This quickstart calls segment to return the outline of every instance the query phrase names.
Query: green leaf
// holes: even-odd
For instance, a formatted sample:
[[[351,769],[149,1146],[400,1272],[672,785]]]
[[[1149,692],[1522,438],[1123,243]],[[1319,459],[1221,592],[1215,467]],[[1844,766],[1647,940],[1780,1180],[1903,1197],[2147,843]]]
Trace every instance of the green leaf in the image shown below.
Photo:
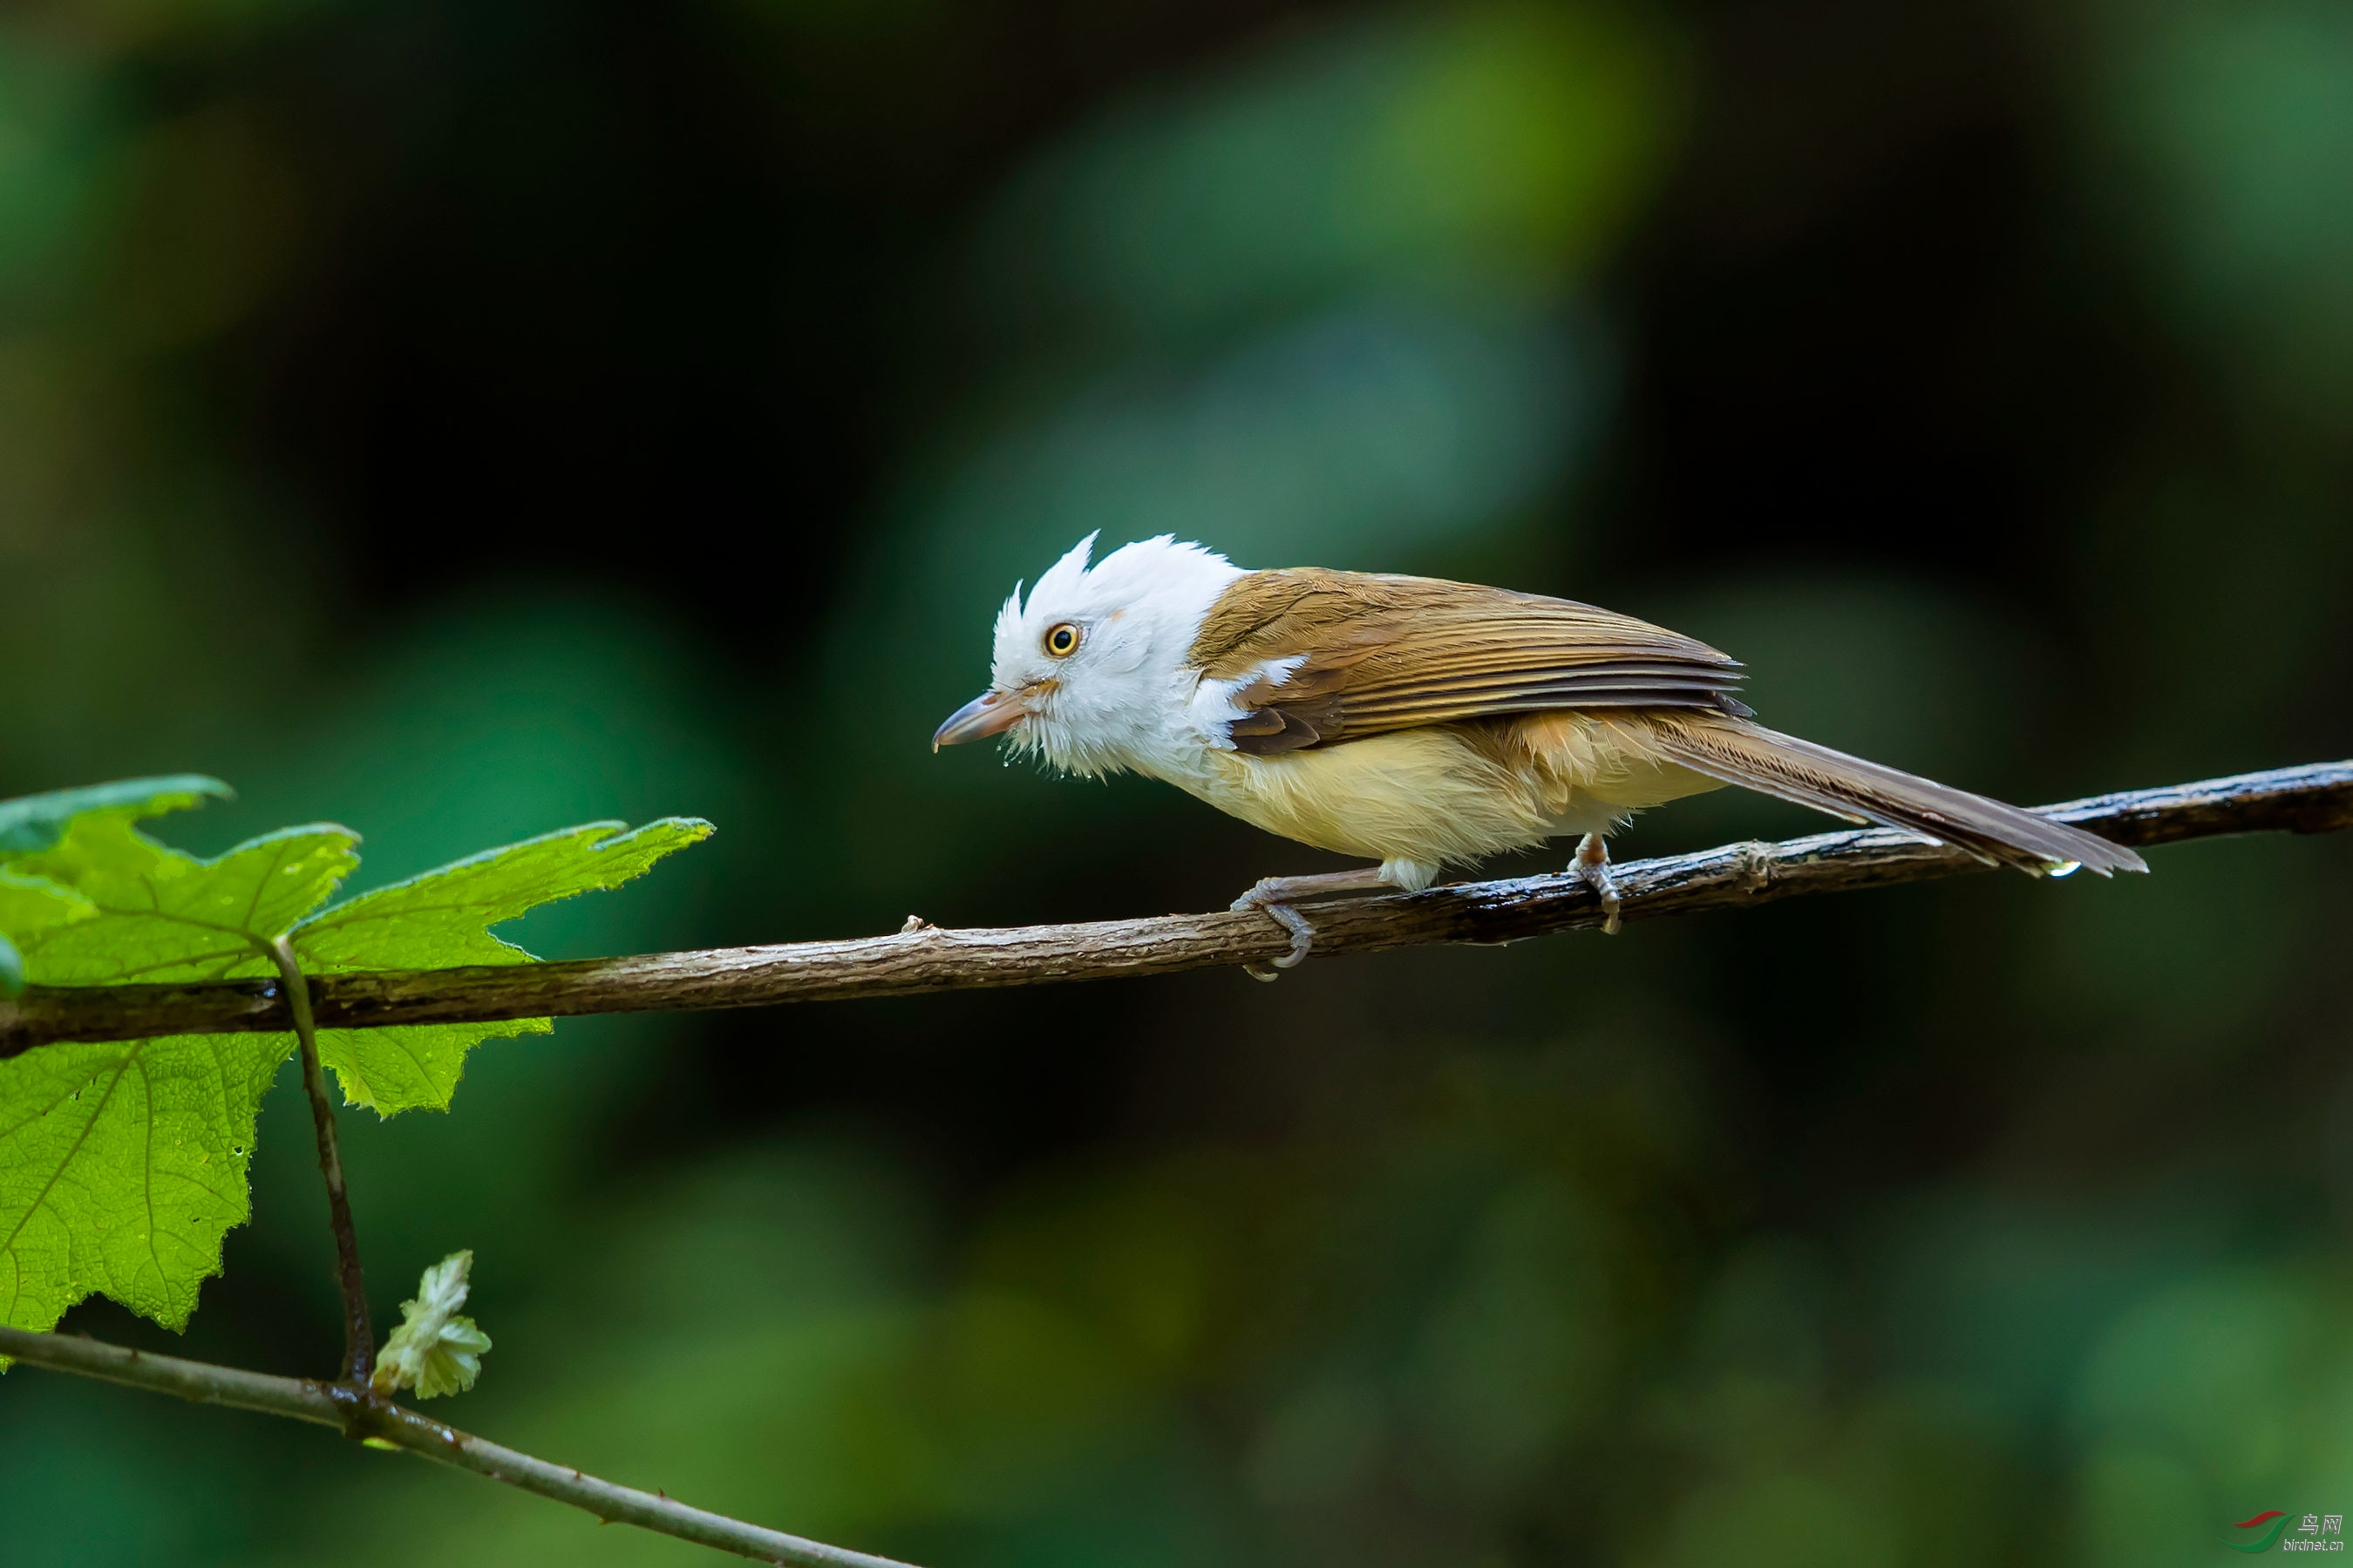
[[[259,1099],[293,1047],[290,1036],[234,1035],[42,1047],[0,1064],[0,1322],[46,1329],[72,1303],[98,1290],[174,1328],[185,1324],[203,1279],[217,1270],[225,1230],[248,1217],[247,1164]],[[0,918],[21,951],[27,979],[44,984],[227,978],[276,973],[262,944],[326,900],[356,862],[354,835],[333,826],[292,829],[258,838],[208,861],[164,846],[135,830],[141,816],[203,798],[203,792],[121,785],[52,797],[98,802],[70,820],[17,812],[17,823],[38,822],[45,847],[17,853],[0,877]]]
[[[55,883],[0,868],[0,997],[19,993],[26,983],[21,954],[9,940],[11,933],[20,935],[95,915],[95,909],[86,899]]]
[[[286,1036],[209,1036],[44,1047],[0,1062],[0,1323],[45,1331],[82,1297],[99,1290],[175,1330],[185,1326],[203,1279],[218,1270],[223,1236],[248,1216],[248,1166],[259,1100],[293,1045]]]
[[[471,1319],[457,1314],[467,1300],[472,1252],[469,1249],[455,1253],[422,1272],[417,1298],[402,1302],[403,1321],[389,1337],[376,1363],[371,1382],[377,1392],[387,1394],[413,1388],[421,1399],[470,1390],[479,1377],[480,1355],[493,1347],[490,1339]]]
[[[0,868],[0,931],[26,936],[35,931],[90,917],[97,911],[88,899],[70,889],[41,878]]]
[[[532,954],[491,934],[489,929],[546,903],[618,885],[642,874],[661,858],[709,837],[715,830],[700,819],[664,818],[632,831],[617,821],[585,825],[484,853],[354,898],[302,922],[291,936],[305,973],[529,963]],[[485,1038],[550,1030],[552,1020],[542,1018],[496,1023],[321,1031],[322,1061],[334,1069],[348,1101],[388,1115],[416,1108],[447,1109],[470,1049]]]
[[[142,819],[197,805],[206,798],[232,798],[235,792],[220,781],[201,775],[187,774],[125,781],[0,801],[0,862],[54,847],[67,823],[76,817],[101,811],[123,812],[133,819]]]
[[[28,979],[43,985],[223,979],[275,973],[267,944],[327,900],[358,863],[356,835],[332,824],[286,829],[247,842],[209,861],[162,845],[139,832],[128,813],[102,812],[74,820],[49,850],[16,860],[13,870],[62,883],[94,908],[94,917],[20,937]]]
[[[294,931],[295,947],[309,969],[398,969],[532,962],[532,955],[487,931],[542,905],[614,887],[644,874],[661,858],[711,837],[714,827],[701,819],[670,817],[632,830],[620,821],[586,824],[484,852],[354,898],[303,921]]]
[[[208,796],[226,796],[233,793],[221,782],[196,774],[128,781],[0,801],[0,865],[54,847],[69,820],[88,813],[112,810],[142,817],[195,804]],[[10,898],[6,891],[9,874],[0,870],[0,998],[20,993],[26,982],[23,956],[9,936],[38,925],[57,923],[33,913],[26,900]]]
[[[355,835],[332,824],[280,830],[206,860],[161,844],[137,830],[139,820],[226,792],[211,781],[186,777],[110,785],[0,804],[0,928],[29,982],[54,985],[274,976],[269,943],[290,931],[307,973],[532,961],[488,930],[540,904],[625,881],[712,830],[706,824],[670,818],[629,833],[619,824],[596,824],[489,852],[318,912],[357,864]],[[248,1216],[247,1165],[259,1100],[294,1046],[289,1036],[235,1035],[43,1047],[0,1063],[0,1322],[47,1329],[70,1304],[97,1290],[176,1329],[187,1320],[202,1279],[218,1268],[224,1232]],[[322,1032],[321,1055],[337,1068],[348,1100],[383,1111],[448,1104],[469,1049],[485,1037],[552,1027],[540,1018],[501,1024]]]
[[[488,1039],[552,1033],[553,1020],[543,1017],[480,1024],[388,1026],[362,1030],[320,1030],[317,1042],[322,1065],[333,1072],[347,1105],[374,1110],[383,1118],[413,1109],[448,1110],[471,1048]]]

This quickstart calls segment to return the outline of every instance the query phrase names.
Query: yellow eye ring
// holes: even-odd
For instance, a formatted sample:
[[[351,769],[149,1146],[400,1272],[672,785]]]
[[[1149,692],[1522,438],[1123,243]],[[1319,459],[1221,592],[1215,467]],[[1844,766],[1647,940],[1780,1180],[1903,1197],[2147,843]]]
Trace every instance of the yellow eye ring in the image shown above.
[[[1081,629],[1075,623],[1059,623],[1046,632],[1042,640],[1044,650],[1050,655],[1058,658],[1069,657],[1079,647],[1082,637]]]

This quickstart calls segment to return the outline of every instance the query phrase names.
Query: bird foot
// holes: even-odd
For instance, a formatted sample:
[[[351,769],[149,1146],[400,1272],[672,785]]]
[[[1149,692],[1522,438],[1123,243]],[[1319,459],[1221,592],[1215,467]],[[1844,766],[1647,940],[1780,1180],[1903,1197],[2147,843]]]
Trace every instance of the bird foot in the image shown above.
[[[1270,961],[1273,968],[1256,963],[1245,963],[1245,971],[1260,981],[1272,981],[1278,977],[1276,971],[1292,968],[1303,962],[1314,945],[1314,931],[1294,906],[1298,902],[1348,894],[1396,890],[1397,885],[1388,880],[1379,868],[1364,868],[1313,875],[1263,878],[1230,906],[1233,910],[1260,910],[1292,935],[1292,950],[1284,956]]]
[[[1289,953],[1271,961],[1271,968],[1254,963],[1243,964],[1244,972],[1254,979],[1270,984],[1280,977],[1276,971],[1293,968],[1308,956],[1314,942],[1314,928],[1297,910],[1283,900],[1285,879],[1265,878],[1231,904],[1231,910],[1260,910],[1288,931],[1293,942]]]
[[[1605,934],[1615,935],[1620,931],[1621,898],[1609,862],[1606,843],[1599,834],[1588,833],[1582,840],[1569,868],[1570,872],[1593,889],[1605,917],[1602,928]]]

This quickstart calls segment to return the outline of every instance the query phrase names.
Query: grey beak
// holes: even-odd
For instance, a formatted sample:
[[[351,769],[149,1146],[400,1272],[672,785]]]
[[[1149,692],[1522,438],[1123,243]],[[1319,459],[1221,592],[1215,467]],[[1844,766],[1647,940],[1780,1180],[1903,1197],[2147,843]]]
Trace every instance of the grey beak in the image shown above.
[[[933,739],[934,752],[946,745],[953,745],[999,734],[1030,715],[1018,695],[992,690],[975,699],[952,714],[936,731]]]

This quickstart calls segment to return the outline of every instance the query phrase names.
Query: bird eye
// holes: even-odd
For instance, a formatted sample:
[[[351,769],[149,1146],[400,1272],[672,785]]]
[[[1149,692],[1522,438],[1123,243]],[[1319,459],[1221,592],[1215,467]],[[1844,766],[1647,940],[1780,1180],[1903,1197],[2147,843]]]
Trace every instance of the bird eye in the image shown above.
[[[1075,651],[1081,641],[1081,629],[1076,624],[1067,622],[1055,625],[1044,636],[1043,646],[1046,652],[1056,658],[1066,658]]]

